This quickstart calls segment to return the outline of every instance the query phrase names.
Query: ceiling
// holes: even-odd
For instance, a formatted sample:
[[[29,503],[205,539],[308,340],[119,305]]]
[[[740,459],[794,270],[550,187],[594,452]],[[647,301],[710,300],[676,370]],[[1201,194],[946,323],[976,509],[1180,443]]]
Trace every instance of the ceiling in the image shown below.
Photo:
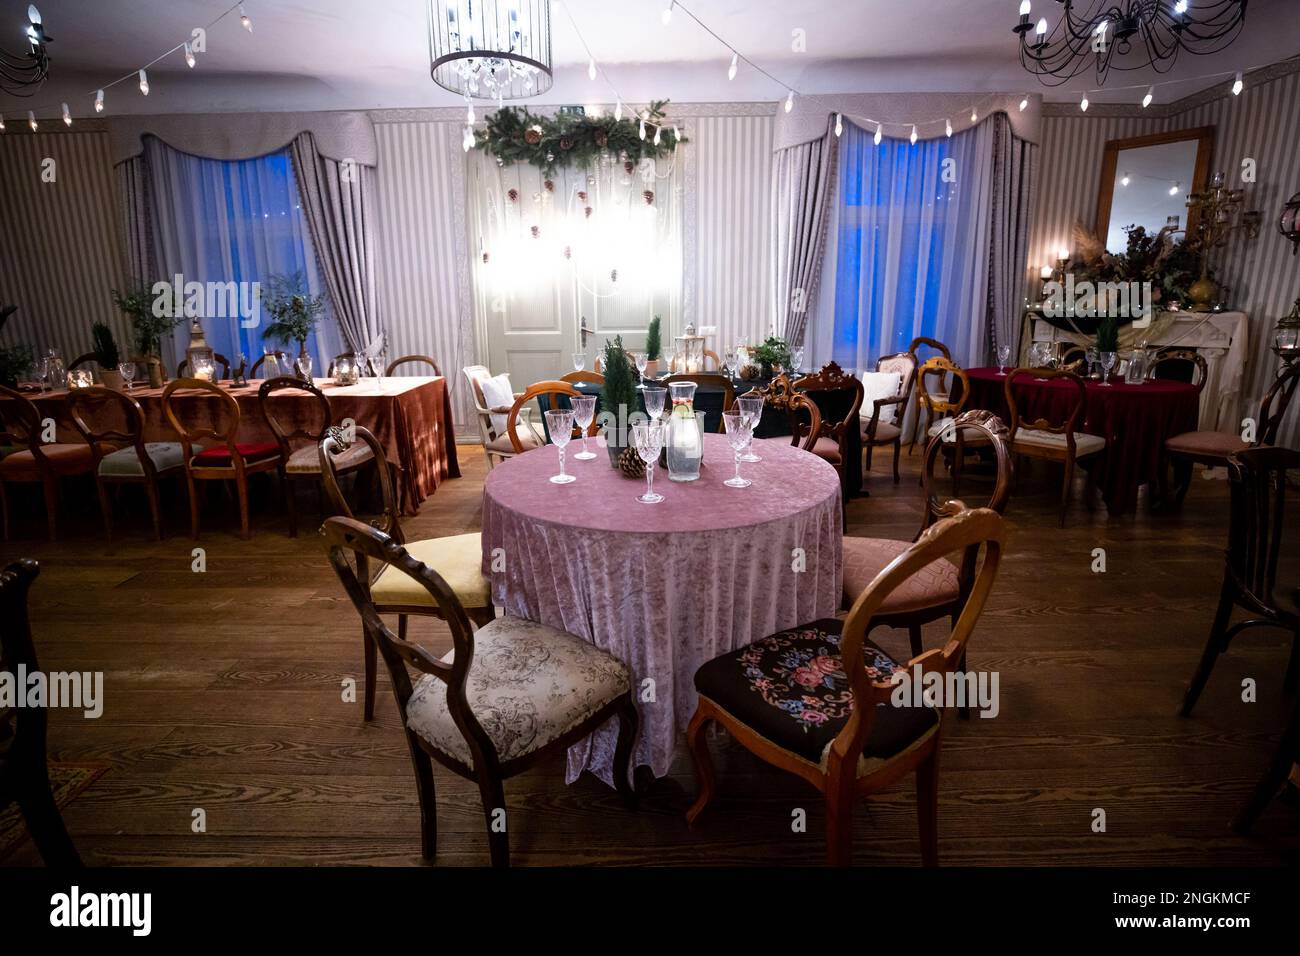
[[[667,27],[660,22],[665,0],[552,0],[554,87],[539,103],[613,102],[614,94],[604,82],[587,79],[587,55],[566,12],[567,7],[622,98],[635,102],[667,97],[679,102],[772,101],[785,96],[784,83],[811,93],[918,91],[1043,92],[1047,100],[1078,101],[1080,90],[1097,85],[1091,74],[1056,89],[1044,88],[1019,65],[1013,33],[1019,0],[691,0],[686,4],[711,28],[782,81],[781,86],[741,64],[736,80],[727,81],[728,51],[678,9]],[[255,30],[249,35],[232,15],[208,32],[208,51],[191,71],[176,53],[149,69],[151,95],[141,96],[133,79],[108,91],[105,114],[453,106],[458,98],[433,84],[428,75],[426,0],[246,0]],[[51,80],[32,101],[0,96],[0,110],[11,112],[37,106],[39,115],[57,115],[60,101],[69,101],[74,115],[88,115],[95,89],[142,66],[226,9],[233,0],[39,0],[46,28],[53,39]],[[1224,52],[1210,57],[1183,56],[1170,78],[1181,81],[1158,94],[1165,103],[1223,80],[1196,78],[1220,71],[1250,70],[1300,53],[1300,18],[1296,0],[1253,0],[1242,37]],[[0,40],[4,49],[20,50],[27,0],[0,0]],[[1144,85],[1155,78],[1146,71],[1111,74],[1107,87]],[[1137,101],[1140,89],[1089,94],[1093,103]],[[1034,15],[1057,15],[1054,0],[1034,0]],[[806,51],[792,50],[795,30],[805,31]]]

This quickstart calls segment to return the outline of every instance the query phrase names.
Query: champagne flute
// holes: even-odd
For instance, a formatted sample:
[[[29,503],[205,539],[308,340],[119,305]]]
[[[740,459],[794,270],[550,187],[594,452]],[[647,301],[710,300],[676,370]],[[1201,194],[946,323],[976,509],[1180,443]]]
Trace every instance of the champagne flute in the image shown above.
[[[761,418],[765,402],[764,398],[760,395],[747,394],[736,398],[736,405],[739,412],[744,417],[746,426],[752,435],[757,428]],[[761,462],[761,457],[754,453],[751,445],[751,450],[747,451],[740,460],[751,463]]]
[[[591,460],[597,458],[596,454],[588,450],[587,441],[587,431],[594,418],[596,400],[595,396],[582,396],[570,398],[574,422],[582,430],[582,450],[574,456],[575,460]]]
[[[735,463],[735,475],[723,482],[727,487],[742,488],[750,486],[752,482],[740,476],[740,464],[743,459],[742,454],[752,441],[752,430],[746,425],[746,416],[740,411],[725,411],[722,416],[723,424],[727,439],[733,450]]]
[[[999,367],[998,376],[1006,376],[1006,366],[1011,354],[1011,349],[1009,345],[1002,344],[997,347],[997,356]]]
[[[634,354],[635,364],[641,381],[637,388],[645,389],[644,383],[646,371],[648,364],[648,353],[644,351],[639,351]]]
[[[571,355],[574,371],[581,371],[585,368],[586,360],[585,352],[575,352]]]
[[[126,384],[127,390],[131,391],[133,387],[133,381],[136,375],[137,369],[136,362],[120,362],[117,367],[119,373]]]
[[[571,439],[574,420],[574,409],[552,409],[545,412],[546,426],[552,443],[557,447],[560,471],[558,475],[550,477],[550,482],[558,484],[565,484],[574,481],[575,477],[566,473],[565,468],[565,448]]]
[[[638,455],[645,465],[645,472],[647,481],[646,492],[635,500],[645,504],[654,504],[664,501],[663,496],[653,491],[653,478],[655,466],[663,446],[665,428],[659,421],[633,424],[632,431],[633,443]]]

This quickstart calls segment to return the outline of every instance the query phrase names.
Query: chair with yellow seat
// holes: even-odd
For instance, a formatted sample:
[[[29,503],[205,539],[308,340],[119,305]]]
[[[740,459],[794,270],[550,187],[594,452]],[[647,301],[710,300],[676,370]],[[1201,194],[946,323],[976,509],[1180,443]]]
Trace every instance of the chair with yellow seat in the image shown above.
[[[414,558],[435,571],[452,590],[470,621],[481,627],[496,618],[488,579],[481,574],[481,536],[478,532],[407,542],[402,532],[392,472],[380,443],[368,429],[355,425],[355,440],[348,442],[349,433],[331,426],[317,444],[322,482],[335,515],[354,517],[337,479],[352,448],[358,441],[368,447],[375,464],[381,491],[382,512],[370,523],[403,547]],[[368,585],[370,597],[379,612],[398,614],[398,636],[405,641],[408,615],[443,617],[438,605],[420,583],[403,573],[391,573],[387,565],[381,565]],[[378,650],[371,639],[363,634],[365,665],[364,719],[373,719]]]

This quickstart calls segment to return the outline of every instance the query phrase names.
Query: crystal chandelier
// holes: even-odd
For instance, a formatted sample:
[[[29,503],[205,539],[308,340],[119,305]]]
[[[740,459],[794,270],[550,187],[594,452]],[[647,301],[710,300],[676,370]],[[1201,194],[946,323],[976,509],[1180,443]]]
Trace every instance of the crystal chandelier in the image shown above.
[[[25,31],[29,49],[25,55],[16,55],[0,49],[0,91],[17,96],[31,96],[47,77],[49,62],[46,46],[52,40],[44,31],[40,12],[33,4],[27,10],[29,23]]]
[[[1046,86],[1060,85],[1093,65],[1099,85],[1103,84],[1110,69],[1131,70],[1150,67],[1161,74],[1170,71],[1182,49],[1198,56],[1222,51],[1238,37],[1244,24],[1247,0],[1119,0],[1081,0],[1055,0],[1063,9],[1056,25],[1049,28],[1047,16],[1031,21],[1032,0],[1021,0],[1019,23],[1012,29],[1020,38],[1020,63]]]
[[[431,74],[434,81],[445,89],[468,97],[480,97],[501,100],[527,97],[546,92],[552,85],[550,18],[550,0],[428,0]]]

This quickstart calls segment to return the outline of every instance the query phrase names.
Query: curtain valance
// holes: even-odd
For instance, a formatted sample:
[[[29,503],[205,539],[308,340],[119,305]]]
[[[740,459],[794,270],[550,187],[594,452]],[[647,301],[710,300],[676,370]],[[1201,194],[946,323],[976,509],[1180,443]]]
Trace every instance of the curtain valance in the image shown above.
[[[305,112],[301,113],[237,113],[188,115],[122,116],[108,121],[113,164],[118,165],[144,152],[143,136],[152,135],[176,150],[198,157],[222,160],[239,160],[259,157],[287,148],[301,133],[310,133],[320,157],[337,162],[351,160],[360,166],[377,166],[377,148],[372,121],[365,112]]]

